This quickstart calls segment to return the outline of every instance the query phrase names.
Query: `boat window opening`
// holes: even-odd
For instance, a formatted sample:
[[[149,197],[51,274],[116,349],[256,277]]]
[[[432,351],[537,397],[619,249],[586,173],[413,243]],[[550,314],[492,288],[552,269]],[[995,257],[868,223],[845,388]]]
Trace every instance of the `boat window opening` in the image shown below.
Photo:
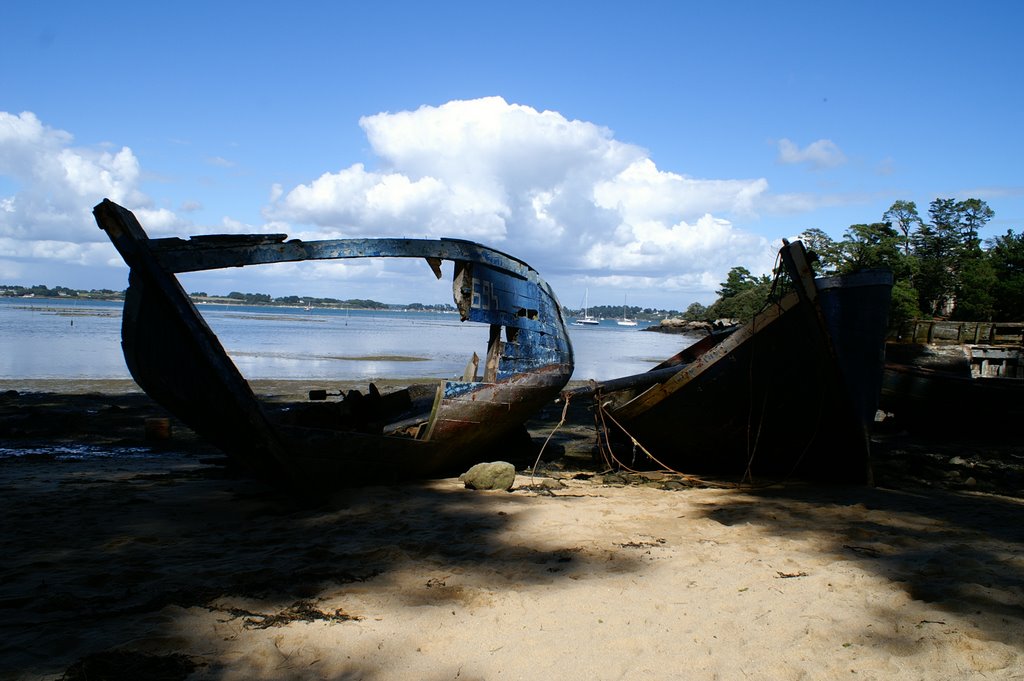
[[[535,321],[538,319],[539,315],[538,311],[535,309],[520,308],[517,312],[517,316],[522,318],[526,318]]]
[[[491,282],[485,280],[482,284],[482,289],[480,303],[481,309],[488,310],[492,308],[492,299]]]

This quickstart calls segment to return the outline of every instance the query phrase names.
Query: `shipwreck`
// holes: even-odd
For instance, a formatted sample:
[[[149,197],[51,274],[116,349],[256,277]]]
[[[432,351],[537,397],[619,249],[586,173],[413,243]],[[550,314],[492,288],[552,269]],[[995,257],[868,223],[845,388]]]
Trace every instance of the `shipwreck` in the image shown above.
[[[349,239],[314,241],[287,240],[286,235],[222,235],[150,239],[132,212],[106,199],[94,208],[94,216],[130,269],[122,322],[122,347],[127,366],[136,383],[159,404],[234,460],[262,477],[316,487],[371,481],[389,481],[451,474],[489,456],[488,447],[501,442],[559,393],[573,372],[573,352],[560,305],[548,284],[525,262],[477,243],[454,239]],[[371,385],[367,393],[351,391],[343,400],[271,404],[258,398],[177,280],[176,273],[283,262],[351,258],[413,258],[425,260],[440,279],[442,261],[454,262],[453,297],[462,321],[482,324],[488,340],[483,358],[471,353],[463,376],[383,394]]]
[[[625,468],[647,470],[660,468],[746,480],[796,476],[821,479],[867,482],[871,479],[869,427],[874,418],[880,389],[888,308],[893,278],[890,271],[872,270],[839,277],[815,278],[801,241],[785,244],[779,254],[788,277],[777,276],[772,301],[747,324],[713,332],[645,373],[619,378],[564,392],[565,399],[592,398],[608,461]]]
[[[1018,437],[1024,413],[1024,322],[969,322],[915,319],[905,322],[886,347],[880,407],[901,428],[933,435],[1008,438]]]

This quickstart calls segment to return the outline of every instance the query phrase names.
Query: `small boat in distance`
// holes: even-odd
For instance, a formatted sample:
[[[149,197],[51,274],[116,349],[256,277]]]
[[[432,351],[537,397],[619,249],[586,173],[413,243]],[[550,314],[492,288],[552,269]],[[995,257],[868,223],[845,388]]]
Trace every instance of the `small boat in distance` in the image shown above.
[[[576,318],[572,325],[577,326],[592,326],[600,324],[600,320],[588,315],[588,303],[589,289],[585,293],[583,312],[583,316]]]
[[[624,296],[624,301],[622,318],[617,321],[617,325],[621,326],[632,327],[637,326],[637,321],[628,318],[627,312],[626,300]]]

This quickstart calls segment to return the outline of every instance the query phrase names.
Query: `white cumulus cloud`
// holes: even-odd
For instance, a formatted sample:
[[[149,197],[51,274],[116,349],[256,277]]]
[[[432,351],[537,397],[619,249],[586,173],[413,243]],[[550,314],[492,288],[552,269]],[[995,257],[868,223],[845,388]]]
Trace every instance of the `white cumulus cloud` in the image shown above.
[[[379,170],[356,163],[289,189],[275,188],[265,214],[269,219],[308,224],[331,236],[456,236],[494,245],[526,259],[553,283],[561,277],[611,285],[630,281],[638,285],[658,281],[668,287],[691,290],[715,286],[729,267],[740,262],[749,266],[769,262],[770,245],[765,239],[736,229],[727,216],[753,216],[768,188],[766,179],[701,179],[659,169],[643,148],[616,140],[611,130],[600,126],[491,97],[364,117],[360,122],[379,161]]]
[[[97,242],[105,240],[91,216],[91,208],[98,200],[106,197],[118,202],[145,206],[148,202],[137,189],[140,171],[138,160],[127,146],[116,151],[72,146],[72,136],[67,132],[47,127],[30,111],[17,115],[0,111],[0,175],[7,177],[15,188],[14,194],[0,197],[0,237],[26,242],[28,246],[16,248],[18,252],[39,250],[32,244],[44,244]],[[53,247],[54,258],[69,259],[68,249]]]
[[[180,232],[186,224],[171,210],[154,208],[150,199],[138,189],[141,175],[140,162],[128,146],[119,148],[75,146],[71,133],[44,125],[31,111],[18,114],[0,111],[0,178],[7,193],[0,196],[0,272],[47,280],[52,284],[70,284],[74,275],[66,268],[123,268],[124,264],[106,237],[97,227],[91,210],[104,197],[131,208],[151,236]]]

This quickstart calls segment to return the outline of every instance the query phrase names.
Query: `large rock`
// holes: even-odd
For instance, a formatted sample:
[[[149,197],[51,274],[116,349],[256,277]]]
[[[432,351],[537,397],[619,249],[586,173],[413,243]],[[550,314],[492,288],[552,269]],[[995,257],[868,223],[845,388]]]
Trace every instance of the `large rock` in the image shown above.
[[[507,491],[511,489],[515,481],[516,469],[511,463],[503,462],[477,463],[459,478],[464,482],[466,488],[480,490],[502,490]]]

